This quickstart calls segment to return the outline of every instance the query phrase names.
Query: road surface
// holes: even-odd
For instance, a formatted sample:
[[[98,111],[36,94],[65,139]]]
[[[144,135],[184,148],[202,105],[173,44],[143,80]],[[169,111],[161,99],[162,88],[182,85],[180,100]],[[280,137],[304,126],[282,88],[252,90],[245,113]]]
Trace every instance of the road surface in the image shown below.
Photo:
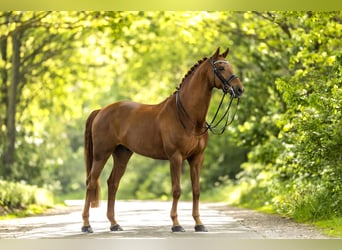
[[[169,217],[171,202],[149,201],[117,201],[116,208],[116,218],[119,224],[123,227],[124,231],[120,232],[109,232],[109,223],[106,218],[106,203],[102,202],[101,207],[90,210],[90,220],[94,233],[90,234],[81,233],[82,219],[82,209],[83,201],[69,201],[67,207],[53,210],[49,213],[43,215],[17,219],[12,219],[0,221],[0,239],[105,239],[167,239],[174,238],[178,239],[199,238],[250,239],[323,239],[328,237],[312,227],[296,223],[288,219],[272,215],[267,215],[248,210],[231,207],[221,203],[200,203],[200,207],[201,217],[209,232],[205,233],[198,233],[194,232],[194,222],[191,215],[191,210],[192,206],[191,202],[180,202],[178,212],[180,222],[187,232],[181,233],[171,233],[171,221]]]

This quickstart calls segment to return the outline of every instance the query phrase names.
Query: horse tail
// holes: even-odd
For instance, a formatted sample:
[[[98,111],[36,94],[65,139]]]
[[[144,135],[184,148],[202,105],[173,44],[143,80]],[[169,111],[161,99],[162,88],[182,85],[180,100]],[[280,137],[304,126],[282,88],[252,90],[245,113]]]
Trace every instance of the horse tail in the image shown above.
[[[93,150],[92,129],[92,125],[95,118],[98,113],[99,113],[100,109],[99,110],[95,110],[91,113],[87,119],[85,127],[84,140],[84,152],[86,167],[86,184],[88,188],[88,186],[90,179],[90,175],[92,167],[93,159]],[[87,190],[87,193],[89,196],[91,207],[99,207],[100,193],[100,181],[98,178],[96,186],[94,190]]]

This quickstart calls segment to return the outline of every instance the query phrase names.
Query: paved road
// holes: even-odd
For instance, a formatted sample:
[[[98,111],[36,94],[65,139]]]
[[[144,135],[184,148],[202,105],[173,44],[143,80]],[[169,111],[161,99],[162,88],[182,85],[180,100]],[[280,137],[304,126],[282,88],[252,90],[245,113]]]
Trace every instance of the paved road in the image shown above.
[[[197,238],[251,239],[255,239],[272,238],[272,234],[269,235],[256,227],[246,225],[243,221],[256,219],[245,210],[232,210],[224,204],[216,203],[200,203],[200,209],[202,220],[209,231],[208,233],[198,233],[194,232],[194,222],[191,215],[192,202],[180,202],[178,212],[180,222],[187,232],[182,233],[171,233],[171,221],[169,217],[171,202],[147,201],[117,201],[116,214],[116,218],[125,231],[119,232],[109,232],[109,223],[106,218],[106,203],[102,201],[102,205],[98,208],[90,210],[90,219],[94,234],[85,234],[80,232],[82,221],[81,213],[83,200],[77,202],[69,202],[69,207],[61,214],[55,212],[49,215],[29,217],[25,218],[0,221],[0,238],[33,239],[56,239],[60,238],[67,239],[114,239],[118,238],[151,239],[165,239],[174,238],[178,239]],[[276,226],[289,232],[287,237],[283,232],[279,232],[279,235],[284,235],[284,238],[298,238],[293,236],[301,234],[306,236],[305,238],[311,238],[308,232],[312,229],[296,232],[297,226],[289,226],[290,230],[282,225],[285,223],[281,218],[281,224]],[[326,238],[319,233],[315,232],[314,237],[311,231],[312,238]],[[275,227],[265,226],[272,233],[276,232]],[[266,223],[270,224],[273,217]],[[259,218],[265,222],[265,218]],[[299,230],[304,230],[301,226]],[[260,227],[259,222],[256,223]]]

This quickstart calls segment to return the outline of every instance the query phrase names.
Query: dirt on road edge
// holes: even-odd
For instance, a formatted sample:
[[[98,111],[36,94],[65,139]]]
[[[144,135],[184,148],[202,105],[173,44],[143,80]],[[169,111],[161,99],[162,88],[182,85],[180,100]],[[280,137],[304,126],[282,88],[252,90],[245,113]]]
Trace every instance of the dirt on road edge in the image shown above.
[[[268,214],[259,212],[252,210],[225,205],[220,206],[215,206],[215,208],[221,212],[238,220],[240,224],[262,235],[266,239],[337,239],[323,234],[322,230],[319,229],[312,225],[304,224],[295,222],[293,219],[289,218],[282,217],[278,215]]]

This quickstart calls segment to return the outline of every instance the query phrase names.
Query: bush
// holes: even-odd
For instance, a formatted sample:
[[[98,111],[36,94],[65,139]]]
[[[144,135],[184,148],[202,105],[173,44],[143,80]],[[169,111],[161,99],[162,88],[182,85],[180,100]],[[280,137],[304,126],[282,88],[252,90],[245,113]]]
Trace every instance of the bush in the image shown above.
[[[274,209],[278,212],[294,218],[298,221],[316,221],[329,219],[342,216],[342,202],[341,198],[342,194],[341,190],[335,189],[335,191],[333,186],[314,183],[305,183],[307,184],[297,185],[292,188],[280,190],[279,195],[272,200],[273,202]]]
[[[24,209],[32,205],[39,205],[48,207],[53,205],[53,201],[52,194],[48,191],[44,189],[22,183],[15,182],[11,182],[0,180],[0,206],[1,208],[0,213],[3,213],[5,211],[14,211],[20,209]]]

